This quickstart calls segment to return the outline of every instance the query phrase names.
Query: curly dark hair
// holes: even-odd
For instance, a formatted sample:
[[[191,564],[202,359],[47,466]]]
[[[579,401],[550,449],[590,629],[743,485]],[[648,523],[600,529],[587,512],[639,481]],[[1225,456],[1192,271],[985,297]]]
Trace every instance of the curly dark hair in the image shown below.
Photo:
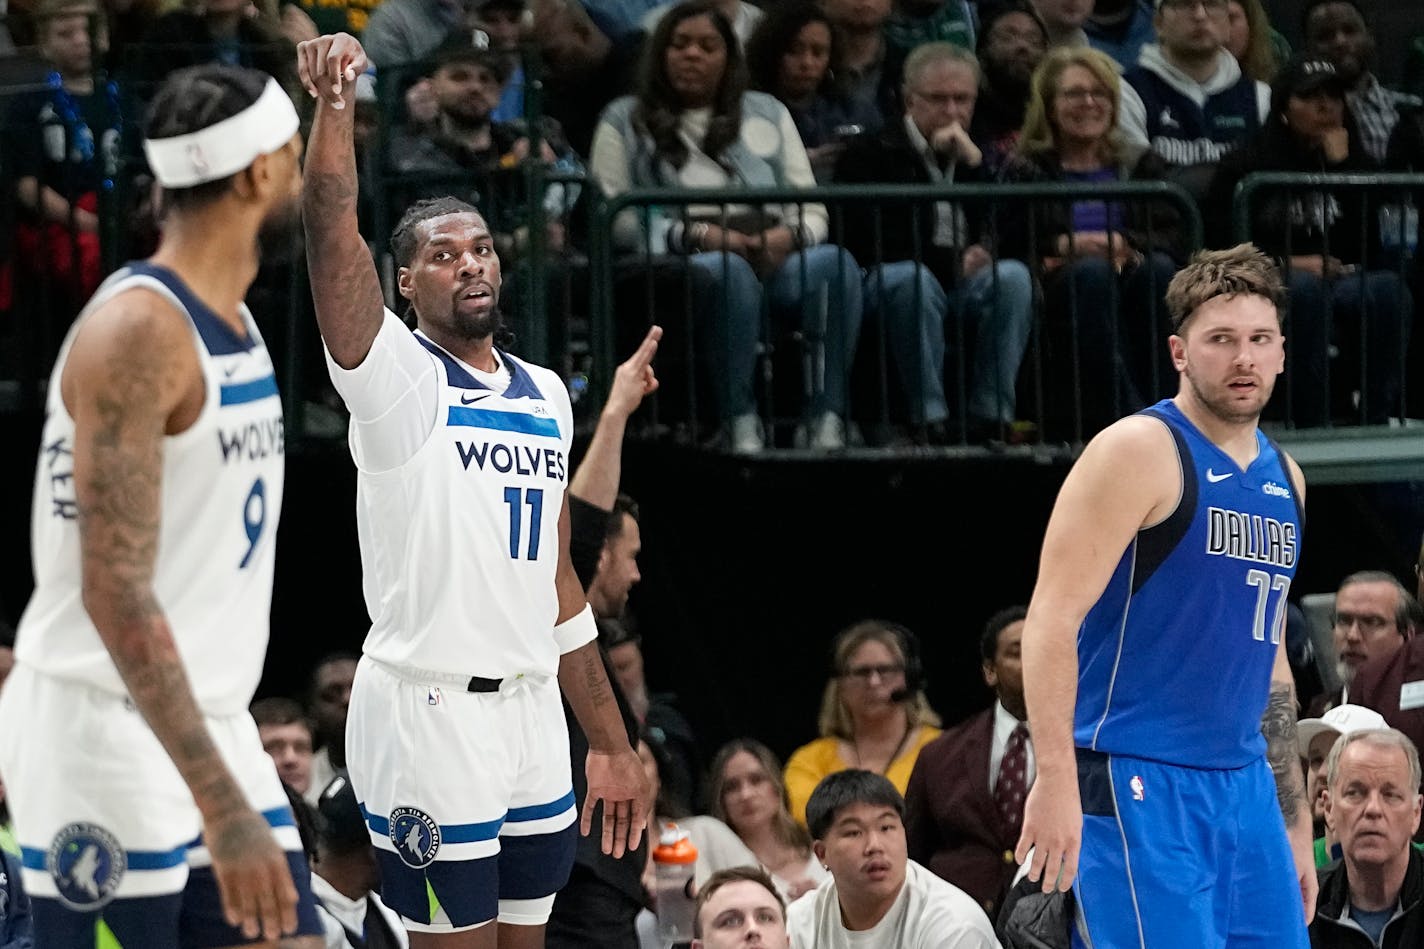
[[[831,38],[829,67],[817,92],[826,96],[838,95],[835,79],[836,70],[842,65],[842,41],[838,30],[821,5],[813,0],[783,0],[770,6],[746,43],[745,58],[751,88],[779,96],[780,63],[803,28],[814,23],[825,23]]]
[[[477,208],[463,200],[454,197],[446,196],[420,200],[408,207],[392,231],[390,245],[396,264],[401,267],[408,267],[414,258],[419,245],[419,239],[416,232],[418,225],[432,219],[452,214],[469,213],[480,214]]]
[[[678,133],[685,105],[667,77],[666,56],[674,32],[681,23],[699,16],[708,17],[723,39],[726,50],[726,64],[712,104],[712,115],[701,149],[707,155],[717,161],[725,148],[737,140],[740,133],[742,96],[746,88],[745,67],[740,45],[729,22],[714,0],[684,0],[664,15],[648,41],[643,54],[637,94],[637,104],[633,114],[634,127],[652,139],[658,155],[680,170],[686,164],[690,152]]]

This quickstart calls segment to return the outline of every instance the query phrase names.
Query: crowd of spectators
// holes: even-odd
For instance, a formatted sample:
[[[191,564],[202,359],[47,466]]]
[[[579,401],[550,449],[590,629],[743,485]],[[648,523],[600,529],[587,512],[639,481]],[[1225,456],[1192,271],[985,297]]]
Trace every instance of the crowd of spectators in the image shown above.
[[[1381,81],[1369,13],[1360,0],[1303,0],[1294,53],[1258,0],[699,0],[205,0],[38,0],[10,5],[4,69],[6,205],[15,225],[0,257],[0,307],[67,323],[104,273],[106,244],[135,257],[150,247],[157,224],[136,140],[146,97],[168,72],[199,61],[239,64],[268,71],[295,93],[294,43],[330,29],[360,34],[375,68],[362,82],[363,224],[375,249],[402,206],[433,193],[454,192],[477,201],[490,219],[510,276],[506,308],[542,299],[587,316],[588,199],[642,188],[807,190],[820,185],[967,186],[962,200],[736,202],[720,199],[628,208],[613,225],[620,350],[654,320],[665,325],[695,394],[672,409],[717,425],[722,447],[747,455],[779,443],[832,451],[850,444],[984,444],[1033,434],[1025,405],[1048,405],[1040,424],[1081,437],[1173,390],[1161,296],[1192,245],[1191,211],[1165,197],[1085,200],[1102,183],[1171,182],[1199,203],[1209,245],[1236,242],[1235,187],[1250,173],[1412,171],[1424,164],[1424,101]],[[1287,267],[1292,294],[1290,363],[1274,417],[1300,427],[1408,418],[1407,383],[1420,373],[1411,350],[1417,214],[1409,193],[1316,187],[1263,193],[1247,213],[1251,237]],[[997,184],[1068,185],[1078,197],[992,201],[984,190]],[[777,432],[769,403],[790,393],[791,427]],[[1411,39],[1407,76],[1424,60],[1424,42]]]

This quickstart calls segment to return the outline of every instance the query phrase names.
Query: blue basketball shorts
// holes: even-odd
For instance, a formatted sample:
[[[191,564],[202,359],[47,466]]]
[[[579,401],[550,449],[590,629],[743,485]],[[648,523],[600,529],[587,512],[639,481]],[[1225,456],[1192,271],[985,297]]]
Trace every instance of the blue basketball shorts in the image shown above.
[[[1270,767],[1264,758],[1236,770],[1197,769],[1078,749],[1078,773],[1084,816],[1080,863],[1074,887],[1079,912],[1073,946],[1097,949],[1309,949],[1298,881]]]
[[[21,664],[0,691],[0,767],[22,852],[23,884],[32,901],[38,947],[111,946],[151,949],[202,949],[254,943],[225,922],[211,861],[201,836],[202,818],[183,779],[139,712],[123,697],[37,672]],[[278,844],[284,849],[299,897],[297,935],[318,935],[323,932],[310,888],[309,870],[288,799],[250,715],[245,712],[204,718],[209,734],[250,805],[265,817]]]
[[[529,675],[505,680],[498,692],[469,692],[464,686],[468,678],[400,670],[365,657],[358,664],[347,721],[347,761],[353,787],[361,802],[381,869],[381,897],[411,931],[440,933],[472,928],[492,921],[529,926],[546,924],[556,892],[566,884],[573,864],[577,827],[567,729],[559,686],[554,677]]]

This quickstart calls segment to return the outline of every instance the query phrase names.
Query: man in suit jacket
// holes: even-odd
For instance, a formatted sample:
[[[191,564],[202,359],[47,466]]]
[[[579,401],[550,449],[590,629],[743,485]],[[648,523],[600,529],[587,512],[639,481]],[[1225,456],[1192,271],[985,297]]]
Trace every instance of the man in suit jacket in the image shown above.
[[[1026,711],[1019,649],[1026,608],[1014,605],[990,618],[980,640],[984,679],[997,695],[994,705],[948,731],[922,749],[906,790],[906,837],[909,857],[971,895],[993,919],[1017,868],[1013,855],[1021,826],[1023,797],[1035,776],[1031,741],[1026,736]],[[996,794],[1002,781],[1018,783],[1015,794]],[[1015,731],[1020,728],[1021,754],[1012,753]]]

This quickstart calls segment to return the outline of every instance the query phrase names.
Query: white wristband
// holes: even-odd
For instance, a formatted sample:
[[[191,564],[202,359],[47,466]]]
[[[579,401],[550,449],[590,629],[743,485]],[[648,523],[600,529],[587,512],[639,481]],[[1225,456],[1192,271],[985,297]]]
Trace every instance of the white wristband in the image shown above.
[[[553,634],[561,655],[569,653],[596,639],[598,631],[591,606],[585,605],[584,609],[574,616],[554,627]]]

